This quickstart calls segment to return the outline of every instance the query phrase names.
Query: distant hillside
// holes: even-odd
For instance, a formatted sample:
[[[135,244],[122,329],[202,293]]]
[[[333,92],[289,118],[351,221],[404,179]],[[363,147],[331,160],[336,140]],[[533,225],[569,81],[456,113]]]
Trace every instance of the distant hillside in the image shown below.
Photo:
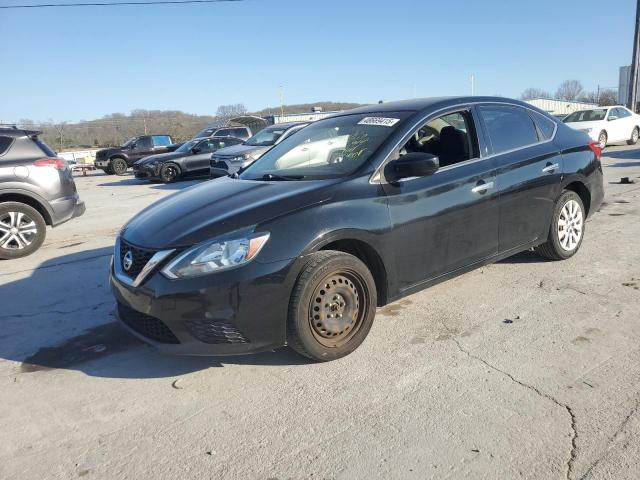
[[[57,151],[80,148],[99,148],[108,146],[119,145],[131,137],[145,134],[169,134],[176,143],[192,138],[199,130],[216,121],[222,124],[230,117],[244,113],[246,110],[242,104],[219,107],[215,115],[198,115],[185,113],[180,111],[152,110],[132,110],[130,114],[114,113],[95,120],[83,120],[77,123],[61,122],[51,122],[37,123],[24,118],[18,122],[21,127],[42,130],[44,141]],[[309,113],[313,107],[321,107],[325,111],[342,110],[356,107],[361,105],[353,102],[319,102],[284,106],[284,113]],[[271,107],[252,113],[259,116],[280,113],[280,107]]]
[[[338,102],[322,101],[312,103],[298,104],[284,105],[283,109],[285,114],[292,113],[303,113],[310,112],[315,107],[320,107],[325,111],[333,111],[351,109],[362,105],[363,104],[344,102]],[[260,116],[262,115],[279,114],[281,110],[280,106],[276,106],[272,107],[268,107],[252,114]]]

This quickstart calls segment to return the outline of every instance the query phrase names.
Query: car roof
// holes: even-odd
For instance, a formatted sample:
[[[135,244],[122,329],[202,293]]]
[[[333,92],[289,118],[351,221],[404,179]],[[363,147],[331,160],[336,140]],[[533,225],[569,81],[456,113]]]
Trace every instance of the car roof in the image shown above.
[[[293,122],[285,122],[267,126],[267,127],[264,128],[279,128],[288,129],[297,126],[303,125],[307,125],[312,122],[304,121],[295,121]]]
[[[186,141],[197,140],[226,140],[230,140],[228,139],[237,140],[243,142],[244,140],[240,138],[231,136],[211,136],[209,137],[199,137],[188,140]]]
[[[449,97],[431,97],[415,99],[396,101],[367,105],[338,113],[333,117],[347,114],[378,113],[401,111],[411,111],[416,112],[426,110],[443,108],[470,103],[499,103],[523,106],[540,112],[541,110],[532,105],[522,101],[503,97],[489,96],[451,96]]]

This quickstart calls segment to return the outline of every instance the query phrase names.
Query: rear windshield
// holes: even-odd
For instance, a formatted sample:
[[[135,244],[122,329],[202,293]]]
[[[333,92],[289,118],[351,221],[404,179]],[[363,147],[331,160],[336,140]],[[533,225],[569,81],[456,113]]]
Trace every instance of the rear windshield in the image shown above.
[[[590,110],[577,111],[571,114],[564,118],[563,122],[566,123],[578,122],[595,121],[599,121],[604,120],[607,110],[605,109],[594,109]]]
[[[57,153],[53,150],[43,141],[36,137],[34,141],[40,148],[45,154],[46,156],[51,157],[56,157]]]

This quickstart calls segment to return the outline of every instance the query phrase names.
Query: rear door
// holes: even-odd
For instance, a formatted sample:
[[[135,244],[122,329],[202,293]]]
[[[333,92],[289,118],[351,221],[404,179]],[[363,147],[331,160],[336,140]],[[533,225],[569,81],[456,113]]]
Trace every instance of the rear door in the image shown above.
[[[522,107],[493,104],[478,106],[478,111],[489,142],[489,147],[497,169],[497,182],[500,195],[499,252],[517,251],[537,241],[546,239],[548,232],[555,201],[559,197],[562,172],[562,161],[559,149],[552,140],[557,127],[554,121],[539,113]]]
[[[397,155],[418,151],[439,155],[441,167],[434,175],[403,179],[398,182],[383,185],[388,200],[397,272],[401,290],[406,290],[447,273],[471,265],[496,254],[498,247],[498,196],[496,184],[494,159],[481,157],[474,114],[469,107],[454,110],[429,120],[416,131],[399,150]]]

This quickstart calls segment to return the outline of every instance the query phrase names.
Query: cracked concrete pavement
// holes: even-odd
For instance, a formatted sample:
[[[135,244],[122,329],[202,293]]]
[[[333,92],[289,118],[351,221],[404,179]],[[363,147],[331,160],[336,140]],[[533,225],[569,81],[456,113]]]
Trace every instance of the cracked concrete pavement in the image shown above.
[[[107,286],[107,272],[114,236],[125,221],[144,206],[190,183],[166,186],[100,174],[77,178],[78,188],[87,205],[86,216],[50,231],[44,247],[30,258],[0,263],[0,426],[0,479],[128,478],[261,479],[336,478],[433,478],[640,479],[640,221],[640,148],[614,146],[604,152],[606,204],[589,222],[581,252],[567,262],[546,262],[527,252],[459,277],[380,309],[368,339],[352,356],[328,364],[310,364],[287,349],[251,356],[219,358],[165,357],[123,332],[113,320],[113,303]],[[637,181],[629,186],[615,183],[624,175]]]

